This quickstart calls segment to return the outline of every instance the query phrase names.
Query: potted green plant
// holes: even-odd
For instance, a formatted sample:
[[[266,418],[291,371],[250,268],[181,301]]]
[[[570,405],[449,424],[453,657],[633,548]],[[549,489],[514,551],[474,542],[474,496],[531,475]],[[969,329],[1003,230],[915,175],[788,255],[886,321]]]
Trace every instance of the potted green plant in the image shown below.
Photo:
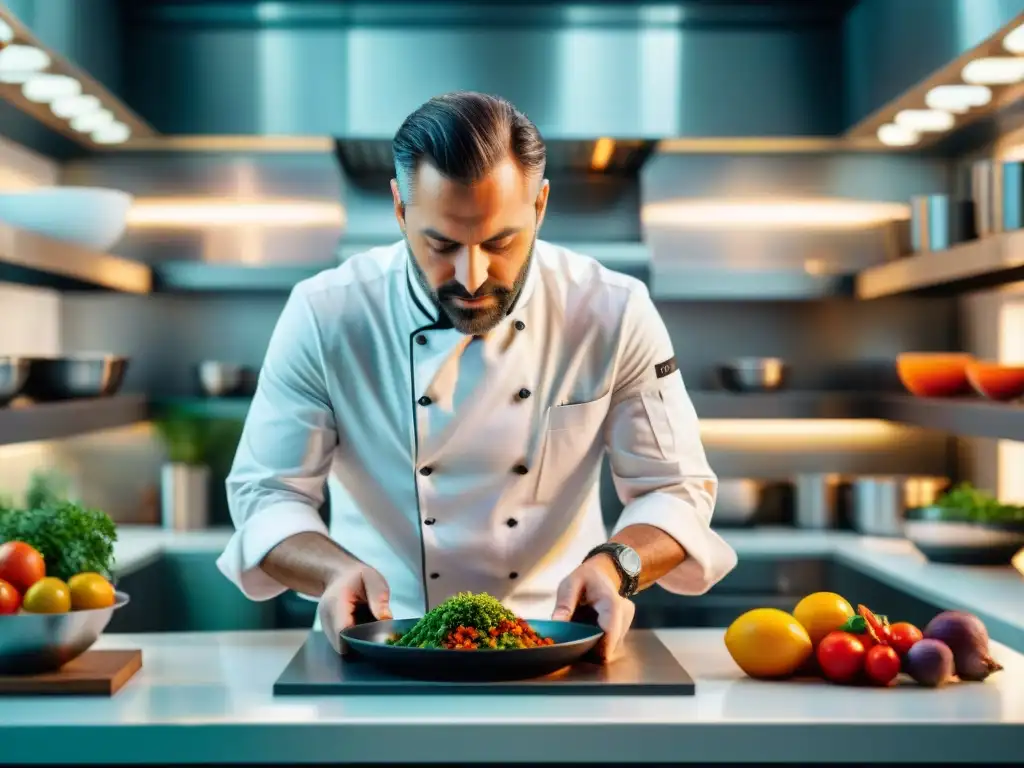
[[[163,527],[178,530],[188,530],[207,527],[209,519],[210,456],[220,432],[217,422],[189,412],[170,410],[154,421],[165,448],[166,460],[161,469],[161,514]]]

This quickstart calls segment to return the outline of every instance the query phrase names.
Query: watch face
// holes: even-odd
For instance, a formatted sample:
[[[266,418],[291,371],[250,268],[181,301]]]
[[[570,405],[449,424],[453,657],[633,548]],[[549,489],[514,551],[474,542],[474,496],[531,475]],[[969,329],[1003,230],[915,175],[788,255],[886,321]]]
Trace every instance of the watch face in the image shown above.
[[[641,570],[641,561],[637,552],[631,548],[625,548],[619,554],[619,562],[623,569],[631,576],[638,576]]]

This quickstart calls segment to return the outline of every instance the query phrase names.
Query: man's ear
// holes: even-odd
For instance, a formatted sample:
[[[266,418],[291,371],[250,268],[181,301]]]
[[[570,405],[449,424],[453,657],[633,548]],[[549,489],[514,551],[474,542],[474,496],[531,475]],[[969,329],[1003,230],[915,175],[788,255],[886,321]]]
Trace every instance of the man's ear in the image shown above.
[[[406,230],[405,213],[405,206],[402,200],[397,180],[393,178],[390,183],[393,199],[394,212],[400,228],[404,235]]]
[[[537,221],[537,229],[539,230],[543,222],[547,207],[550,185],[548,179],[543,179],[541,185],[535,204]]]

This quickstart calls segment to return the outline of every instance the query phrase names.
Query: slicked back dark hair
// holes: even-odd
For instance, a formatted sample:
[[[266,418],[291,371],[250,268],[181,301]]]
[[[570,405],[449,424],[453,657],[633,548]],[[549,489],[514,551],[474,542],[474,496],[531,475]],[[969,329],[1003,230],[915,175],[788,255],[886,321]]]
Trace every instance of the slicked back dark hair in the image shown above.
[[[478,181],[510,154],[526,174],[543,174],[546,160],[546,148],[538,129],[525,115],[503,98],[470,91],[460,91],[434,97],[410,114],[396,133],[392,144],[397,180],[403,201],[410,202],[417,169],[421,161],[428,161],[447,179],[466,184]]]

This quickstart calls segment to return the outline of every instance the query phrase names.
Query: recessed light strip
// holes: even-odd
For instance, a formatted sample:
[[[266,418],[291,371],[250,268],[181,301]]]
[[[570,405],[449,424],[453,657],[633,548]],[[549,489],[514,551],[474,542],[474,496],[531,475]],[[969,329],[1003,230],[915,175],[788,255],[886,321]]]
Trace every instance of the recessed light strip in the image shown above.
[[[1024,87],[1024,13],[981,44],[949,64],[924,82],[868,117],[845,134],[845,138],[852,140],[872,139],[883,147],[906,148],[922,146],[992,110],[997,109],[1020,95],[1019,89]]]
[[[122,144],[134,137],[150,137],[156,135],[154,131],[91,77],[60,56],[42,46],[28,28],[19,22],[8,9],[0,4],[0,96],[49,127],[92,149]]]

